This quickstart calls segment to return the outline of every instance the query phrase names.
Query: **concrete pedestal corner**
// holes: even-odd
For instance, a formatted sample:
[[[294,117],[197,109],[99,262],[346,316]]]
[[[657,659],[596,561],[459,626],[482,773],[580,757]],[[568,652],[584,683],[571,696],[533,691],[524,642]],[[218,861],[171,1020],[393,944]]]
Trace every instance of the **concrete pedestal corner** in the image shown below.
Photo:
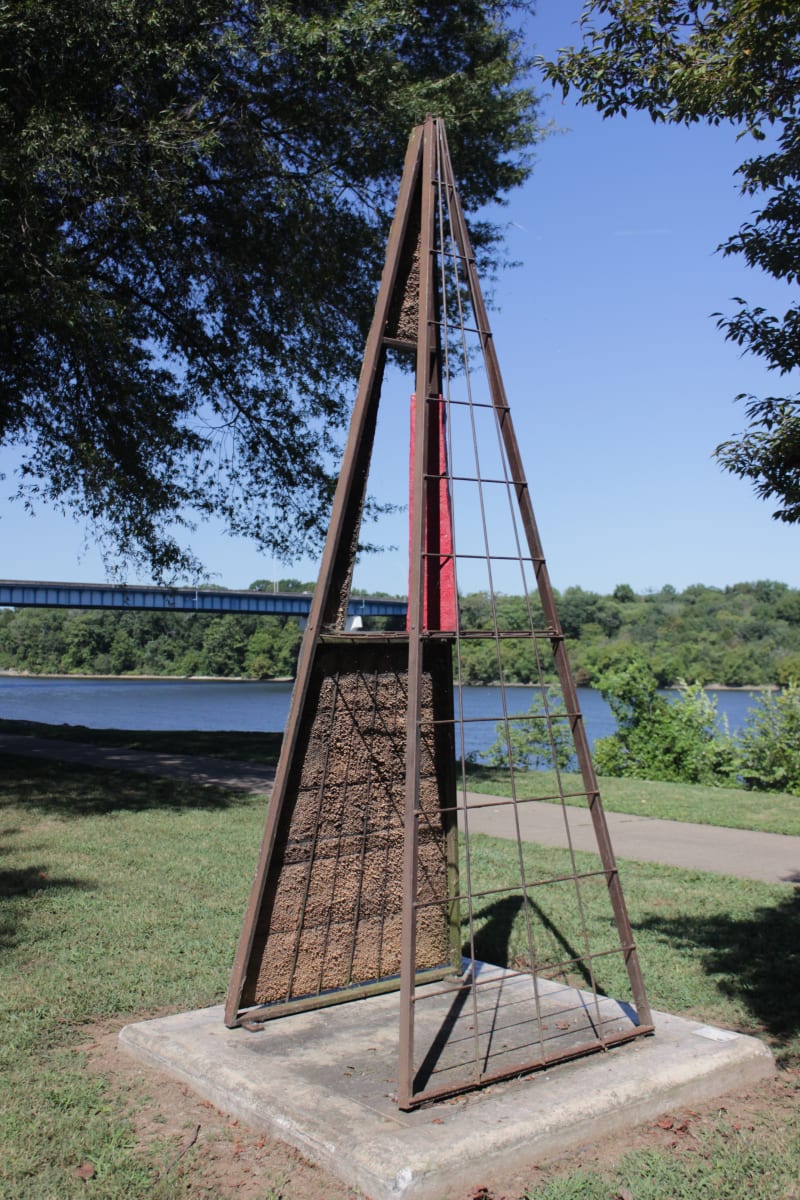
[[[678,1106],[692,1105],[750,1085],[775,1073],[771,1051],[759,1040],[664,1013],[655,1013],[656,1035],[408,1113],[399,1112],[394,1099],[399,1001],[395,993],[266,1022],[258,1033],[224,1027],[221,1006],[128,1025],[120,1033],[121,1046],[146,1064],[180,1079],[221,1110],[288,1143],[373,1200],[445,1200],[486,1179],[492,1171],[517,1171],[608,1134],[624,1132]]]

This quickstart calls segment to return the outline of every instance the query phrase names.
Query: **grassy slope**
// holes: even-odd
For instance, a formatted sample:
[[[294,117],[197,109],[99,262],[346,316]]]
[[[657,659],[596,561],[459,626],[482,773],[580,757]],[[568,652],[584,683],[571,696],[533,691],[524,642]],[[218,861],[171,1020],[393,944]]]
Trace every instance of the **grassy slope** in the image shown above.
[[[8,757],[0,784],[4,854],[0,868],[0,998],[5,1021],[0,1055],[0,1196],[15,1200],[84,1197],[89,1186],[105,1200],[200,1195],[203,1180],[157,1179],[157,1153],[137,1151],[129,1117],[100,1078],[87,1073],[75,1046],[82,1024],[101,1017],[200,1006],[222,999],[263,824],[263,800],[180,783]],[[800,1059],[800,959],[796,953],[800,895],[789,886],[773,886],[644,864],[624,864],[623,876],[651,1000],[657,1006],[767,1036],[788,1062]],[[756,1199],[790,1195],[800,1167],[797,1131],[781,1120],[731,1136],[722,1117],[702,1134],[706,1150],[685,1161],[648,1150],[623,1161],[611,1175],[589,1172],[553,1177],[534,1190],[538,1200],[607,1198],[611,1187],[627,1186],[639,1200],[708,1196]],[[515,868],[511,844],[487,837],[478,841],[485,878],[499,879]],[[501,941],[486,914],[482,950],[499,961],[513,954],[520,931],[504,927]],[[560,871],[564,852],[529,849],[542,872]],[[97,1176],[89,1185],[76,1178],[75,1168],[88,1159]]]
[[[8,756],[3,762],[2,807],[5,853],[0,871],[0,973],[4,1029],[0,1054],[0,1196],[41,1198],[84,1196],[88,1185],[75,1177],[75,1169],[87,1159],[95,1165],[94,1191],[106,1200],[122,1197],[186,1195],[178,1184],[165,1179],[154,1189],[155,1166],[137,1159],[129,1117],[110,1106],[101,1080],[86,1073],[73,1047],[82,1023],[114,1014],[192,1006],[219,1001],[225,987],[263,816],[263,802],[215,789],[126,774],[72,769],[62,764],[37,764]]]
[[[694,785],[673,784],[627,779],[603,778],[601,788],[604,806],[609,811],[735,828],[759,830],[800,836],[800,799],[790,795]],[[212,731],[151,731],[97,730],[79,726],[45,724],[26,721],[0,720],[0,731],[137,749],[213,756],[265,764],[276,764],[282,735],[278,733]],[[486,767],[470,766],[467,783],[472,790],[500,794],[508,793],[506,773]],[[518,772],[516,780],[519,796],[545,795],[556,790],[554,775],[549,772]],[[572,779],[568,787],[579,791],[579,782]]]
[[[740,829],[757,830],[800,836],[800,798],[786,794],[757,792],[699,785],[603,777],[599,782],[604,806],[608,811]],[[509,795],[508,773],[473,765],[468,771],[468,785],[473,791]],[[517,795],[525,798],[550,795],[557,790],[554,772],[516,772]],[[576,776],[565,776],[565,791],[580,791],[580,779]]]

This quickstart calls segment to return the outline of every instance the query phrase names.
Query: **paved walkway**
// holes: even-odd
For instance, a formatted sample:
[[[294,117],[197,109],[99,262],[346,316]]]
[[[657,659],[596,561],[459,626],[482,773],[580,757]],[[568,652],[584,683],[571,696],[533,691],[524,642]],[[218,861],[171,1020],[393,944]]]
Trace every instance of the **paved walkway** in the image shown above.
[[[250,791],[268,791],[274,779],[274,768],[220,758],[135,750],[118,747],[106,747],[23,735],[0,733],[0,753],[16,754],[29,757],[53,759],[74,764],[95,766],[177,778],[201,784],[210,784]]]
[[[800,837],[724,828],[616,813],[606,812],[606,818],[615,855],[620,859],[633,859],[769,882],[800,883]],[[554,847],[567,846],[566,821],[559,805],[530,801],[518,805],[520,832],[523,840]],[[508,804],[497,807],[473,807],[493,800],[490,796],[468,793],[470,830],[505,837],[515,837],[513,811]],[[588,809],[570,806],[567,810],[571,839],[575,850],[595,851],[596,843]]]
[[[616,856],[769,882],[800,884],[800,838],[770,833],[737,830],[614,813],[605,814]],[[274,778],[274,768],[223,759],[105,747],[11,734],[0,734],[0,752],[177,778],[201,783],[262,792],[268,790]],[[556,847],[567,846],[566,824],[560,806],[531,801],[519,805],[520,830],[523,840]],[[470,830],[506,838],[516,835],[511,805],[484,794],[468,793]],[[570,806],[567,813],[573,848],[593,851],[595,843],[588,810]]]

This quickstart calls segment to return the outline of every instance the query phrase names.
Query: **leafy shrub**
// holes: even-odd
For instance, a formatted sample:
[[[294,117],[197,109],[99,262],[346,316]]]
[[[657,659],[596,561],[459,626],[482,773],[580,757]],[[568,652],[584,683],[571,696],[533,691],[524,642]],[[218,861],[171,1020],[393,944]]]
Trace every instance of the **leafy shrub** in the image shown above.
[[[614,734],[595,743],[593,755],[599,774],[686,783],[727,784],[732,782],[736,767],[736,747],[726,730],[719,731],[716,701],[707,695],[699,684],[680,684],[677,696],[671,701],[658,693],[656,677],[645,661],[638,659],[599,677],[598,684],[618,723]]]
[[[492,767],[508,768],[510,763],[515,769],[548,769],[556,766],[562,770],[570,766],[574,756],[574,745],[571,731],[559,693],[548,690],[546,694],[535,695],[526,717],[496,723],[496,741],[480,756]]]
[[[792,683],[781,693],[765,694],[751,711],[739,737],[739,777],[746,787],[756,790],[781,791],[800,796],[800,685]]]

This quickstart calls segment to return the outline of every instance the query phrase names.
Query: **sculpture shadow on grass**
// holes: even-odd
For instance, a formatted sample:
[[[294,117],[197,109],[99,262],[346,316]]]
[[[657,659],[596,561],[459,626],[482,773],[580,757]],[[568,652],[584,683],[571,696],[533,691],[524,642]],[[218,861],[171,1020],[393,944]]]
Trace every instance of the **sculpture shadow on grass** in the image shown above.
[[[45,865],[39,864],[20,868],[0,868],[0,960],[17,945],[19,923],[16,919],[19,905],[31,898],[66,889],[93,890],[92,885],[86,881],[69,877],[52,877]]]
[[[511,895],[493,902],[474,914],[474,923],[481,923],[473,937],[475,958],[504,968],[512,967],[526,971],[532,968],[527,954],[512,957],[511,946],[515,924],[523,919],[523,896]],[[537,928],[545,932],[551,945],[558,948],[562,962],[570,962],[572,971],[582,979],[584,985],[591,989],[592,981],[590,972],[577,949],[566,934],[538,904],[527,898],[528,915],[535,937]],[[467,940],[462,949],[463,955],[470,956],[470,945]],[[602,988],[598,988],[598,994],[605,994]],[[545,966],[543,973],[548,974]]]

